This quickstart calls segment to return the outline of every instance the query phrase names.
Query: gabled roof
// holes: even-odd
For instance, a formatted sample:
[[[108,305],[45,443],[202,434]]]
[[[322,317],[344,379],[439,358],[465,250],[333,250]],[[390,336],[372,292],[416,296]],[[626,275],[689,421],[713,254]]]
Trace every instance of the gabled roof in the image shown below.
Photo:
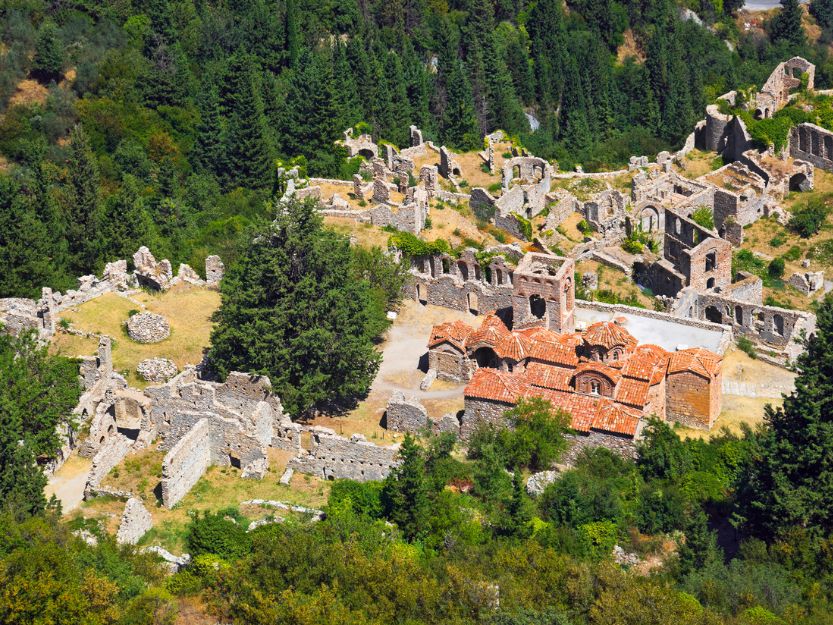
[[[461,351],[465,352],[466,343],[468,338],[475,329],[461,321],[455,321],[435,325],[432,329],[428,344],[428,348],[434,347],[446,341]]]
[[[650,385],[649,381],[627,378],[623,378],[617,386],[614,392],[614,399],[618,402],[640,408],[643,408],[648,401],[648,396]]]
[[[668,375],[681,372],[691,372],[710,379],[716,376],[720,373],[722,358],[716,354],[706,349],[697,347],[678,351],[671,354],[668,367]]]
[[[554,366],[537,362],[532,362],[527,365],[525,375],[526,381],[530,384],[534,386],[566,392],[572,391],[570,384],[574,371],[569,368]]]
[[[489,368],[479,368],[474,374],[464,390],[464,397],[483,399],[513,404],[522,396],[526,386],[519,375],[500,371]]]
[[[511,359],[515,361],[519,361],[526,358],[533,342],[524,335],[513,333],[508,333],[501,338],[495,346],[495,351],[499,357]]]
[[[607,400],[600,402],[597,413],[592,424],[592,429],[607,432],[611,432],[631,436],[635,435],[641,417],[638,412]]]
[[[610,321],[602,321],[590,325],[583,333],[584,340],[588,345],[595,346],[600,346],[609,349],[618,346],[629,348],[636,346],[637,341],[629,332],[619,325]]]

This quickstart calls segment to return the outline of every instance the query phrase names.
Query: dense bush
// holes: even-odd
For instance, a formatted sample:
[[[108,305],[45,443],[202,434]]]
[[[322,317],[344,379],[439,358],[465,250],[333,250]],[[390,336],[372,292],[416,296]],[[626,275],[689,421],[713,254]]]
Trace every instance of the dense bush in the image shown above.
[[[190,554],[194,557],[204,554],[212,554],[227,560],[234,560],[240,558],[249,553],[251,546],[251,540],[249,535],[246,531],[247,522],[239,514],[235,508],[214,513],[206,512],[202,514],[196,513],[188,526],[185,541]]]
[[[829,210],[822,199],[818,198],[813,198],[806,203],[806,205],[794,209],[788,225],[791,230],[803,238],[808,238],[818,233],[825,221],[829,212]]]

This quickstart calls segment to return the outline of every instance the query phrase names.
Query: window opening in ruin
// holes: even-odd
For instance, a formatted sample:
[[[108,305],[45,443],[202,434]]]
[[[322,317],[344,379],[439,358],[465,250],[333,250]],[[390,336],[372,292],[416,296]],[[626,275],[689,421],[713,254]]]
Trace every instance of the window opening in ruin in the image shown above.
[[[707,289],[711,289],[714,288],[715,284],[715,278],[712,277],[707,280],[707,285],[706,283]]]
[[[674,219],[673,217],[674,225],[674,230],[677,235],[681,235],[681,221],[675,217]]]
[[[460,261],[462,262],[458,262],[458,269],[463,279],[464,280],[468,280],[469,274],[467,265],[464,262]]]
[[[99,444],[103,444],[105,441],[105,436],[101,436]]]
[[[804,191],[806,187],[807,177],[803,174],[798,173],[792,176],[789,181],[789,191]]]
[[[375,156],[372,151],[373,150],[368,149],[364,148],[366,149],[360,149],[358,152],[359,155],[363,157],[367,160],[372,160]]]
[[[442,262],[442,272],[447,275],[450,271],[450,264],[448,259],[447,258],[443,258],[441,262]]]
[[[763,331],[764,327],[765,320],[765,316],[762,311],[758,311],[754,313],[755,323],[755,327],[756,331]]]
[[[614,361],[618,361],[620,357],[620,350],[616,349],[612,351],[612,360]]]
[[[495,281],[496,285],[502,285],[503,283],[503,274],[501,270],[499,269],[495,269]]]
[[[492,280],[492,272],[491,267],[487,266],[483,269],[484,275],[484,280],[487,284],[491,284]]]
[[[229,458],[230,466],[234,468],[241,469],[242,469],[242,464],[240,459],[234,456],[230,455],[229,454]]]
[[[428,262],[430,270],[430,273],[433,279],[436,277],[436,268],[433,259],[429,259]]]
[[[784,336],[784,321],[783,317],[779,314],[775,314],[773,317],[773,327],[774,333],[780,336]]]
[[[599,395],[600,393],[600,382],[597,380],[591,380],[590,383],[591,393],[595,395]]]
[[[535,317],[540,319],[544,318],[546,311],[546,303],[539,295],[535,294],[529,297],[530,313]]]
[[[427,286],[424,284],[417,284],[417,298],[419,302],[423,305],[427,305],[428,297]]]
[[[720,312],[716,307],[712,306],[708,306],[705,310],[705,316],[708,321],[715,323],[722,323],[722,316]]]
[[[479,281],[480,279],[481,281],[481,270],[480,265],[476,264],[475,266],[474,264],[474,269],[475,279]]]
[[[477,363],[478,367],[485,368],[498,368],[499,364],[499,359],[496,353],[490,347],[482,347],[477,349],[474,353],[475,362]]]
[[[736,323],[742,325],[743,321],[743,311],[742,307],[738,305],[738,306],[735,307],[735,319]]]
[[[479,306],[477,294],[473,292],[469,292],[467,295],[467,307],[470,312],[476,316],[479,312]]]

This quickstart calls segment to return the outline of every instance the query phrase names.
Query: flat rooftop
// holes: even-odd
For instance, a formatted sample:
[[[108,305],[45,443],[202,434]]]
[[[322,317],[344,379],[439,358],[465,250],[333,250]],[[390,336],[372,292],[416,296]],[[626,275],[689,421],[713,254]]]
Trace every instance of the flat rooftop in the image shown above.
[[[581,302],[577,301],[575,309],[575,319],[577,327],[582,324],[586,327],[593,323],[603,321],[611,321],[615,318],[626,318],[624,326],[641,344],[648,343],[657,345],[668,351],[675,351],[679,348],[702,347],[722,355],[721,342],[724,330],[718,325],[714,328],[694,327],[677,322],[672,318],[666,319],[641,315],[637,312],[624,312],[620,309],[598,310],[582,307]]]

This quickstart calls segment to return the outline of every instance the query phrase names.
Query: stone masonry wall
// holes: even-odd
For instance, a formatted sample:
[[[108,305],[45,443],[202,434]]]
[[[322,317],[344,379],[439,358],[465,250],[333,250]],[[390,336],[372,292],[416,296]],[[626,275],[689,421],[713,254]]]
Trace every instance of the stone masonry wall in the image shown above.
[[[372,444],[359,434],[355,434],[348,439],[340,436],[328,428],[315,427],[308,430],[311,441],[310,449],[303,449],[300,454],[289,461],[288,468],[326,479],[336,479],[345,478],[360,481],[383,480],[397,461],[398,446],[383,447]]]
[[[166,507],[171,508],[184,497],[204,473],[211,464],[211,437],[209,420],[204,418],[198,421],[184,437],[168,452],[163,461],[162,468],[162,502]]]

